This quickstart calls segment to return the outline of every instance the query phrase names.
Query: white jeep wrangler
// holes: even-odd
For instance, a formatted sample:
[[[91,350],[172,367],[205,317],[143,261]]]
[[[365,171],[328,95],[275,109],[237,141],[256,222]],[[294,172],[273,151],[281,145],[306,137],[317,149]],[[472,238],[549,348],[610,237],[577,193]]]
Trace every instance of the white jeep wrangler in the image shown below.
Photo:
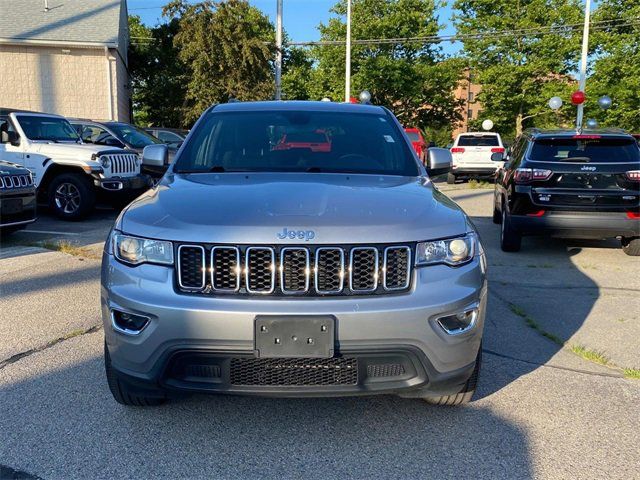
[[[137,193],[144,191],[149,185],[149,177],[140,173],[140,159],[136,153],[118,148],[83,144],[76,131],[64,117],[50,114],[15,111],[6,112],[6,116],[0,116],[0,159],[22,164],[32,172],[39,200],[46,202],[56,215],[67,220],[78,220],[87,215],[92,209],[98,196],[105,196],[107,200],[117,204],[130,199]]]

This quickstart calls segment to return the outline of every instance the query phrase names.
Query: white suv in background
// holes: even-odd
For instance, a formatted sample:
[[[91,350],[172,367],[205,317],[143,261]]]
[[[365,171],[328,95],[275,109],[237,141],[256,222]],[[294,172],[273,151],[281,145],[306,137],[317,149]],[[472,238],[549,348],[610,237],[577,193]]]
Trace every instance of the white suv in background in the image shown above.
[[[494,176],[504,163],[491,160],[491,155],[498,152],[504,153],[505,149],[499,134],[492,132],[470,132],[457,135],[451,150],[453,161],[452,169],[447,177],[447,183],[452,184],[458,179],[468,179],[472,177],[487,177]]]

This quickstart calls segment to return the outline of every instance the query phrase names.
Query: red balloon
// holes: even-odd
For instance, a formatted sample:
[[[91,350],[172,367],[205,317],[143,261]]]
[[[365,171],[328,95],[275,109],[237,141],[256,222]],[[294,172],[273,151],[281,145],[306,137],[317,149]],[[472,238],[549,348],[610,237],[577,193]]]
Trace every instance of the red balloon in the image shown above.
[[[571,100],[572,104],[577,105],[583,104],[586,98],[585,93],[579,90],[574,92],[573,92],[571,96]]]

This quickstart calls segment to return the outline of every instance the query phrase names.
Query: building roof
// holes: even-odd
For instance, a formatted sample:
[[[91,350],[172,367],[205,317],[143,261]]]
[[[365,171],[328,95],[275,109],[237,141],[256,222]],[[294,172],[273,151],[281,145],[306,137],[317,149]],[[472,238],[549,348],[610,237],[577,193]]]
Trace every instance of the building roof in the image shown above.
[[[117,47],[122,26],[122,13],[126,14],[126,0],[47,0],[48,8],[45,12],[45,0],[0,0],[0,43],[10,43],[65,44],[75,44]]]

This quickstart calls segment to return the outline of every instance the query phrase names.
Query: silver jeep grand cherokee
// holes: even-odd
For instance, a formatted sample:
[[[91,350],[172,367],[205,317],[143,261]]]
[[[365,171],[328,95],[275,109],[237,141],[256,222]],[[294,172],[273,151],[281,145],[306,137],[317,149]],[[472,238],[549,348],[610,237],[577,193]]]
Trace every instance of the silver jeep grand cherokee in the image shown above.
[[[160,184],[137,199],[120,215],[107,242],[103,258],[101,300],[105,334],[105,362],[109,388],[117,401],[127,405],[155,405],[183,391],[290,396],[326,396],[389,393],[450,405],[469,401],[476,387],[481,358],[481,341],[487,297],[485,256],[473,225],[459,207],[436,189],[427,175],[446,172],[452,162],[448,151],[430,148],[428,156],[429,173],[419,162],[395,117],[386,109],[374,106],[313,102],[260,102],[217,105],[207,110],[195,125]],[[146,147],[144,162],[163,164],[168,151],[163,145]]]

